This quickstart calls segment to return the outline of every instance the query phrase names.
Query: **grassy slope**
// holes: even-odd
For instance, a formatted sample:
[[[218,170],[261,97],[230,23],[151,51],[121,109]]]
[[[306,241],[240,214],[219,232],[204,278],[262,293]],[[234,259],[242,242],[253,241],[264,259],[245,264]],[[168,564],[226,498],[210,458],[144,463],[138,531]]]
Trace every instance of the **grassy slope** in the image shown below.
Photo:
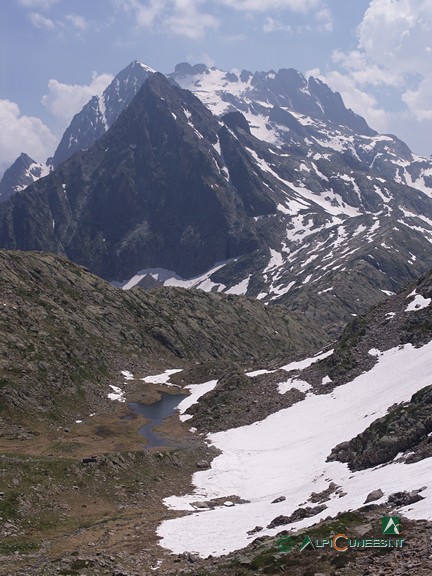
[[[139,289],[126,292],[119,290],[66,259],[49,254],[1,251],[0,256],[0,413],[5,430],[14,433],[10,418],[27,423],[40,420],[60,423],[64,415],[109,404],[106,398],[109,384],[121,384],[120,370],[125,369],[144,372],[175,366],[189,366],[217,361],[225,365],[233,362],[252,365],[277,357],[287,359],[316,350],[326,339],[322,332],[306,322],[306,327],[282,308],[264,306],[258,302],[247,298],[169,288],[145,292]]]

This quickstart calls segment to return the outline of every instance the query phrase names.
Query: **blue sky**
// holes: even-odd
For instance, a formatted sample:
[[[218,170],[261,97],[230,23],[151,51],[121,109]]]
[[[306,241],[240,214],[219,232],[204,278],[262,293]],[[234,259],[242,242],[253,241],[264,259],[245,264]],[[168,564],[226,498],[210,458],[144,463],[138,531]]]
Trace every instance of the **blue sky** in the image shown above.
[[[417,154],[432,155],[432,0],[0,0],[0,169],[8,165],[24,150],[40,162],[51,154],[70,119],[94,93],[101,93],[111,78],[130,62],[137,59],[165,73],[171,72],[178,61],[201,62],[227,70],[235,69],[264,70],[294,67],[304,73],[318,76],[342,94],[347,105],[366,118],[371,126],[379,131],[398,134]]]

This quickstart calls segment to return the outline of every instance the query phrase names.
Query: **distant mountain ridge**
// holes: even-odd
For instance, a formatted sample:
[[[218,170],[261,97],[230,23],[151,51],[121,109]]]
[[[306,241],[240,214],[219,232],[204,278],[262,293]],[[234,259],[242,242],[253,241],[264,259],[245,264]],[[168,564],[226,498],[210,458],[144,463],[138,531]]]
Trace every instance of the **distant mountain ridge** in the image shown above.
[[[373,136],[378,134],[369,127],[364,119],[345,106],[339,93],[335,93],[322,81],[313,77],[306,78],[296,69],[281,69],[276,72],[272,70],[268,72],[252,72],[245,70],[239,73],[225,72],[216,68],[209,68],[204,65],[191,66],[187,62],[175,66],[175,72],[170,76],[183,87],[192,91],[217,115],[238,109],[244,113],[251,112],[256,116],[266,113],[269,107],[285,108],[308,117],[347,127],[359,134]]]
[[[92,126],[90,137],[97,139],[88,149],[76,152],[47,178],[16,195],[0,209],[0,245],[7,248],[50,250],[64,254],[108,279],[130,287],[135,283],[189,285],[208,290],[245,294],[267,302],[280,302],[307,315],[319,315],[334,335],[346,321],[432,267],[432,161],[413,155],[405,144],[393,136],[376,134],[363,119],[345,107],[341,98],[318,80],[304,77],[295,70],[261,73],[228,73],[201,65],[180,64],[168,78],[138,63],[132,63],[128,74],[124,70],[104,93],[105,113],[94,102],[75,118],[69,129],[76,135],[74,147],[88,148],[86,131],[81,127]],[[131,104],[115,119],[128,84],[131,88]],[[140,90],[137,78],[146,77]]]

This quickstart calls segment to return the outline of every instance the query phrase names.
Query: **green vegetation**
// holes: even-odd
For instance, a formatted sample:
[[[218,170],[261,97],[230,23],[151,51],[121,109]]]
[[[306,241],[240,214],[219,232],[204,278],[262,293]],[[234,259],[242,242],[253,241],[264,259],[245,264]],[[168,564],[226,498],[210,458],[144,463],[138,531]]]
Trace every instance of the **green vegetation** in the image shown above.
[[[25,554],[33,552],[39,549],[39,545],[36,543],[28,541],[21,541],[13,539],[15,541],[0,542],[0,555],[14,555],[17,553],[21,554]]]
[[[18,515],[18,500],[19,494],[15,492],[11,492],[0,499],[0,517],[3,523],[4,522],[11,519],[15,519]]]
[[[8,431],[16,429],[17,422],[33,430],[38,421],[61,423],[83,412],[91,412],[111,404],[106,396],[110,384],[119,385],[122,381],[120,370],[132,366],[146,372],[167,365],[191,366],[219,361],[253,365],[279,357],[284,360],[317,351],[326,337],[320,329],[291,315],[282,307],[267,307],[252,299],[174,288],[162,288],[146,292],[140,289],[125,292],[114,287],[63,258],[50,254],[0,251],[0,288],[4,305],[0,322],[0,402],[14,419],[0,423]]]

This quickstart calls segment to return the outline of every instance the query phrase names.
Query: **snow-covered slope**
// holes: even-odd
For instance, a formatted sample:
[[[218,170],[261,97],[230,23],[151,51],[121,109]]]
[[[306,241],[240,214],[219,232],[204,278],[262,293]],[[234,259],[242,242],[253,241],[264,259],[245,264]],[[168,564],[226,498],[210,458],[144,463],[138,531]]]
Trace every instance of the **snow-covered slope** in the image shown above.
[[[317,160],[316,145],[323,148],[318,153],[320,157],[337,152],[351,157],[352,163],[366,165],[385,177],[400,183],[420,189],[432,195],[432,159],[412,154],[408,147],[395,136],[378,134],[368,126],[364,119],[345,107],[341,97],[320,80],[313,77],[306,78],[295,69],[253,73],[245,70],[237,73],[227,72],[202,65],[191,66],[185,63],[177,66],[172,76],[182,87],[192,91],[218,116],[239,109],[248,120],[253,135],[260,139],[276,145],[305,146],[304,154]]]
[[[49,168],[45,164],[37,163],[26,154],[22,153],[19,157],[5,172],[0,182],[0,202],[4,202],[15,193],[25,189],[29,185],[33,183],[40,178],[47,175],[49,172]]]
[[[318,361],[319,357],[284,367],[291,371],[290,378],[278,386],[281,394],[294,387],[306,393],[302,400],[253,424],[208,435],[210,442],[221,451],[208,470],[198,472],[193,476],[194,492],[183,497],[173,496],[165,501],[171,509],[193,512],[162,523],[158,530],[162,545],[176,553],[196,552],[202,556],[219,556],[244,547],[257,537],[256,526],[261,526],[259,536],[276,534],[283,529],[295,530],[307,527],[324,518],[362,507],[371,492],[381,488],[383,494],[373,502],[384,505],[392,494],[405,491],[417,495],[409,505],[386,503],[388,512],[414,519],[432,520],[432,463],[428,453],[417,452],[416,458],[406,458],[428,437],[426,423],[418,437],[411,439],[410,447],[395,456],[384,457],[381,464],[353,471],[346,463],[327,459],[336,445],[349,441],[390,410],[395,414],[395,404],[410,402],[413,394],[431,385],[432,361],[432,308],[430,299],[432,280],[431,276],[416,286],[391,299],[362,319],[362,331],[356,325],[350,328],[333,353]],[[307,518],[291,519],[293,512],[315,506],[312,494],[327,494],[321,501],[324,505]],[[402,429],[392,428],[393,441],[405,437],[403,412],[410,413],[410,404],[404,410],[400,409]],[[345,361],[348,353],[353,354],[357,361],[348,369]],[[224,505],[208,504],[213,499],[226,500]],[[339,375],[328,376],[331,369],[339,371]],[[356,369],[360,372],[356,377],[352,375]]]

